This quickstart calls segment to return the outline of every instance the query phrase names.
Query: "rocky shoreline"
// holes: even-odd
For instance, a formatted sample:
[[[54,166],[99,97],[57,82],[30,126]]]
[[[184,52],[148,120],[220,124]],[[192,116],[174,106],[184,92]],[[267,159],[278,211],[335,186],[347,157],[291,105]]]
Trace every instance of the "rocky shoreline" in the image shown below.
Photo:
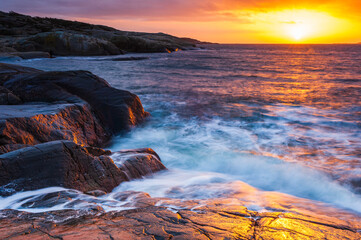
[[[129,52],[141,53],[164,52],[193,49],[203,42],[193,39],[176,37],[162,33],[143,33],[122,31],[109,27],[59,19],[47,18],[33,17],[12,12],[6,13],[0,11],[0,58],[5,59],[23,59],[58,56],[88,56],[117,55]]]
[[[268,211],[257,211],[249,209],[243,206],[248,203],[237,199],[244,199],[245,196],[236,194],[229,199],[218,199],[203,201],[187,201],[172,199],[151,198],[148,194],[140,192],[120,192],[114,197],[123,201],[128,201],[123,210],[106,212],[100,207],[84,210],[66,210],[37,213],[31,213],[12,210],[4,210],[0,212],[0,239],[7,239],[206,239],[257,239],[261,240],[290,239],[360,239],[361,235],[360,217],[343,211],[333,211],[322,205],[309,204],[309,209],[303,209],[296,204],[301,200],[284,195],[272,194],[258,195],[266,201]],[[47,195],[37,202],[37,207],[46,206],[47,202],[56,201],[65,201],[71,196],[56,194],[51,196]],[[274,203],[276,198],[280,204]],[[247,191],[246,195],[253,195]]]
[[[0,186],[0,195],[10,195],[16,192],[26,190],[33,190],[46,187],[57,186],[76,189],[84,192],[95,191],[110,192],[122,182],[137,178],[165,169],[157,154],[152,149],[139,149],[114,153],[98,148],[106,145],[113,135],[127,130],[143,121],[149,115],[143,108],[139,98],[132,93],[112,88],[106,81],[88,72],[82,71],[58,72],[45,72],[34,69],[7,64],[0,64],[1,101],[0,110],[0,154]],[[122,165],[117,166],[114,162],[115,158],[122,158]]]
[[[121,183],[142,177],[166,169],[159,157],[152,149],[137,149],[112,152],[99,148],[106,146],[113,135],[128,130],[144,121],[149,115],[143,108],[139,98],[135,95],[129,92],[113,88],[104,80],[86,71],[44,72],[36,69],[0,63],[0,195],[4,197],[25,191],[57,186],[77,190],[86,194],[95,202],[99,201]],[[142,192],[118,192],[113,196],[114,200],[126,202],[120,210],[107,212],[100,207],[77,198],[73,190],[46,193],[34,199],[24,196],[24,201],[21,206],[30,210],[50,206],[55,203],[68,203],[69,208],[75,204],[81,204],[84,208],[80,210],[72,209],[38,213],[9,210],[0,210],[0,239],[7,239],[359,239],[361,235],[360,216],[311,202],[299,204],[310,209],[297,208],[297,203],[304,200],[276,193],[261,193],[248,186],[235,186],[233,195],[220,199],[183,201],[175,199],[153,198]],[[253,205],[245,200],[253,194],[264,201],[263,211],[251,210],[244,206]]]

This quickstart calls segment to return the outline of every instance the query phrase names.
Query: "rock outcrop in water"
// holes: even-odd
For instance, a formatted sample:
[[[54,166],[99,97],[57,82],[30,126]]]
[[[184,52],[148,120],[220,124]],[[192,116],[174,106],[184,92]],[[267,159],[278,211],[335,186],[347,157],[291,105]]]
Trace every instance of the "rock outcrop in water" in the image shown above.
[[[100,190],[108,193],[122,182],[148,175],[161,170],[165,169],[158,156],[152,149],[138,149],[113,153],[98,148],[88,147],[82,147],[70,141],[54,141],[25,148],[0,155],[0,195],[8,195],[20,191],[34,190],[47,187],[58,186],[78,190],[85,192]]]
[[[143,121],[149,115],[144,110],[138,97],[130,92],[113,88],[104,80],[86,71],[50,72],[46,72],[14,65],[0,63],[0,85],[4,104],[19,104],[14,106],[0,105],[0,153],[25,145],[32,145],[55,140],[71,140],[80,145],[99,146],[104,146],[113,134],[127,130]]]
[[[180,49],[191,49],[201,42],[193,39],[180,38],[161,33],[142,33],[122,31],[108,27],[58,19],[48,18],[32,17],[11,12],[10,13],[0,12],[0,47],[0,52],[6,52],[12,55],[28,58],[30,54],[24,55],[15,52],[32,52],[36,51],[49,52],[55,55],[59,55],[63,56],[68,55],[115,55],[127,52],[161,52],[174,51]]]
[[[86,192],[98,190],[108,192],[122,182],[141,177],[157,171],[165,169],[157,154],[151,149],[141,149],[121,151],[109,156],[110,152],[95,147],[104,146],[114,134],[127,130],[143,121],[149,114],[145,112],[138,96],[126,91],[113,88],[104,80],[86,71],[49,72],[8,64],[0,64],[0,155],[0,176],[1,194],[11,194],[17,191],[38,189],[53,186],[59,186],[75,189]],[[117,161],[122,164],[116,166]]]

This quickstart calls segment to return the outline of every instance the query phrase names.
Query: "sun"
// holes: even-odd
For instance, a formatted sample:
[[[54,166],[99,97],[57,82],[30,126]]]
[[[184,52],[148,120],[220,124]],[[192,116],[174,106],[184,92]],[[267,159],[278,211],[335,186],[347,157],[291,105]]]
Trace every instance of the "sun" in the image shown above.
[[[286,10],[279,12],[274,13],[275,17],[275,21],[279,22],[274,25],[279,26],[281,31],[283,31],[282,35],[290,42],[305,43],[317,38],[323,35],[329,34],[333,29],[330,30],[329,26],[333,24],[334,26],[335,21],[333,17],[326,13],[313,10],[306,10],[308,9],[298,10],[294,9],[292,10]]]
[[[299,41],[306,37],[310,30],[310,27],[306,26],[306,24],[302,23],[293,23],[295,24],[290,24],[288,31],[289,34],[294,40]]]

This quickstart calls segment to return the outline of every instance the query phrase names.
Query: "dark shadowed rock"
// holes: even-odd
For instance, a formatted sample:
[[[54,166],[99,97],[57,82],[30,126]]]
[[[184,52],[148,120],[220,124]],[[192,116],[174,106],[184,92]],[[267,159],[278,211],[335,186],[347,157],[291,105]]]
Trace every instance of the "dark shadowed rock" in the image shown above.
[[[21,102],[20,98],[15,95],[9,90],[1,86],[0,87],[0,105],[13,105],[20,104]]]
[[[0,186],[3,186],[0,195],[10,194],[15,191],[26,190],[33,190],[46,187],[57,186],[79,190],[85,192],[97,190],[109,192],[122,182],[137,178],[165,169],[158,156],[152,154],[154,151],[150,149],[141,149],[132,151],[116,153],[110,156],[108,151],[89,147],[85,148],[78,145],[70,141],[54,141],[25,148],[0,155]]]
[[[84,55],[88,56],[105,55],[117,55],[122,53],[114,44],[104,39],[97,38],[83,34],[80,34],[76,32],[71,32],[58,31],[54,32],[49,32],[41,33],[20,39],[11,46],[19,51],[27,52],[30,51],[42,51],[51,52],[56,55],[64,56],[71,55],[76,55],[80,56]],[[29,56],[29,54],[25,54],[25,56]]]
[[[44,72],[24,74],[18,74],[4,82],[3,86],[10,90],[25,102],[52,102],[63,101],[71,103],[78,103],[87,102],[96,113],[101,122],[113,132],[113,133],[128,129],[143,121],[148,114],[144,110],[138,96],[127,91],[112,88],[106,81],[86,71],[68,71],[64,72]],[[0,67],[0,74],[2,67],[6,69],[8,65],[2,64]]]
[[[0,147],[0,154],[1,154],[17,150],[23,148],[31,146],[32,145],[24,144],[6,144],[1,146]]]
[[[124,57],[120,58],[115,58],[109,59],[112,61],[135,61],[146,60],[150,58],[148,57]]]
[[[30,68],[26,68],[14,65],[0,63],[0,153],[12,150],[24,145],[32,145],[55,140],[71,140],[80,145],[103,146],[108,142],[112,134],[127,130],[143,121],[149,114],[145,112],[139,99],[136,95],[129,92],[112,88],[105,80],[85,71],[51,72],[45,72]],[[20,104],[13,106],[8,104]]]
[[[1,85],[11,77],[14,77],[15,75],[29,73],[38,73],[43,72],[43,71],[36,69],[27,67],[19,66],[21,65],[8,64],[0,63],[0,85]]]
[[[26,59],[43,58],[49,58],[51,57],[49,53],[47,52],[36,51],[34,52],[12,52],[0,53],[0,59],[4,59],[8,58],[11,59],[11,58],[12,56],[15,60],[17,56],[18,57],[21,59]]]

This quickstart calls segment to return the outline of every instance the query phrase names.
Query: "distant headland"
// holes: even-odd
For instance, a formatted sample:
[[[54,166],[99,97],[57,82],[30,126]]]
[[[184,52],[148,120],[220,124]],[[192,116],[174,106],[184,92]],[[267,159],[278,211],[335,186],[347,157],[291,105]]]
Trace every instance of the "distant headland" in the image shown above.
[[[114,55],[123,54],[129,52],[143,53],[160,52],[170,52],[180,50],[187,50],[196,48],[198,44],[204,43],[197,40],[189,38],[181,38],[162,33],[150,33],[123,31],[105,26],[52,18],[33,17],[13,12],[6,13],[0,11],[0,54],[4,55],[8,54],[18,56],[22,58],[45,57],[51,57],[52,55],[65,56],[83,56]]]

